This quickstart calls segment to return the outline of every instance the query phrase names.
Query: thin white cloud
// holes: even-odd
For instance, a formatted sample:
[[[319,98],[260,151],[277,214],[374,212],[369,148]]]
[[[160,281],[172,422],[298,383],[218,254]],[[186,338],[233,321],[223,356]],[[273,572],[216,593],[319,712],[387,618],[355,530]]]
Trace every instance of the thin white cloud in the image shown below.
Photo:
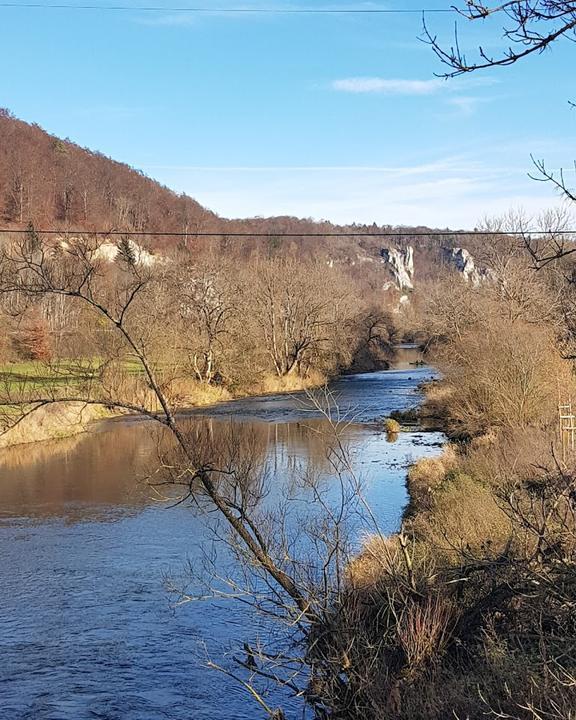
[[[164,14],[143,16],[136,19],[136,22],[141,25],[156,27],[186,27],[196,25],[199,19],[192,13],[172,13],[170,14]]]
[[[151,164],[141,165],[142,169],[153,174],[163,172],[178,173],[172,177],[181,177],[182,174],[205,173],[218,176],[229,176],[241,174],[262,175],[271,174],[283,176],[288,173],[304,177],[311,174],[318,175],[337,173],[343,177],[349,174],[362,175],[384,175],[389,179],[408,178],[415,176],[442,176],[449,174],[498,177],[509,175],[526,175],[526,166],[489,165],[466,156],[455,156],[433,162],[403,166],[371,165],[302,165],[298,166],[280,165],[240,165],[232,166],[216,165],[212,166],[202,165],[173,165]]]
[[[474,115],[480,105],[489,101],[489,98],[483,98],[476,96],[470,96],[458,95],[447,99],[446,102],[456,110],[459,115],[466,117]]]
[[[271,4],[266,0],[244,4],[236,2],[236,0],[222,0],[214,5],[217,5],[212,10],[208,1],[203,7],[187,9],[185,5],[172,11],[167,7],[163,13],[161,4],[145,15],[138,16],[135,20],[138,24],[161,27],[184,27],[201,25],[203,21],[216,19],[220,19],[228,21],[243,20],[261,21],[265,19],[272,19],[274,14],[269,11],[274,10],[280,12],[290,10],[297,10],[299,6],[293,6],[289,4]],[[135,11],[139,10],[135,6]]]
[[[320,165],[316,166],[306,165],[298,166],[278,165],[256,166],[205,166],[183,165],[144,165],[143,168],[149,170],[161,170],[187,172],[191,171],[222,172],[253,172],[257,173],[276,172],[318,173],[335,171],[342,172],[365,173],[382,173],[402,176],[420,174],[430,172],[440,172],[457,167],[460,172],[478,170],[478,163],[471,162],[463,163],[454,158],[450,158],[446,161],[410,166],[358,165]]]
[[[398,79],[387,79],[379,77],[353,77],[336,80],[332,83],[332,88],[338,91],[352,93],[376,93],[392,95],[431,95],[438,92],[446,82],[440,79],[420,80]]]
[[[524,205],[536,211],[554,204],[557,199],[549,187],[529,180],[524,169],[462,156],[456,156],[427,163],[394,167],[378,166],[283,167],[211,168],[190,167],[154,172],[158,179],[179,191],[185,191],[204,205],[227,217],[241,217],[277,215],[323,218],[342,223],[355,222],[401,224],[425,224],[441,227],[473,227],[484,215],[500,215],[512,206]]]
[[[143,16],[136,19],[137,24],[154,27],[179,28],[185,28],[193,26],[200,26],[204,22],[211,19],[218,18],[228,21],[242,21],[248,19],[266,19],[268,16],[256,10],[244,13],[228,13],[224,11],[215,10],[199,13],[188,13],[183,11],[163,14]]]
[[[498,82],[495,78],[485,77],[457,79],[450,80],[437,78],[423,80],[376,77],[353,77],[334,80],[331,85],[332,89],[337,91],[358,94],[372,93],[390,95],[425,96],[435,95],[440,92],[457,92],[472,87],[492,86]]]

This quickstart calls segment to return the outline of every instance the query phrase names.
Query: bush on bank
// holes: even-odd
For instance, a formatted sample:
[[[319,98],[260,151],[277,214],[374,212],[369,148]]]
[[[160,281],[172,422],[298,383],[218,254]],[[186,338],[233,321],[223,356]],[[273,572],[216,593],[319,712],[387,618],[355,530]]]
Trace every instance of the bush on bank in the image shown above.
[[[511,305],[509,284],[504,295],[496,285],[469,292],[469,302],[461,317],[435,308],[437,337],[431,341],[443,378],[426,388],[427,402],[421,414],[440,418],[452,441],[438,458],[424,458],[411,467],[407,479],[410,501],[401,532],[391,537],[369,536],[348,569],[346,610],[339,613],[338,635],[343,643],[353,637],[348,709],[336,717],[381,720],[478,720],[489,717],[516,720],[574,720],[576,712],[576,455],[563,456],[558,440],[558,404],[561,397],[575,396],[571,362],[566,361],[569,334],[553,307],[529,302],[529,288],[520,287],[515,301],[524,303],[518,308]]]
[[[573,475],[550,468],[538,474],[531,466],[500,468],[505,475],[509,470],[510,483],[498,487],[489,472],[493,458],[477,462],[486,449],[474,448],[457,452],[450,446],[441,458],[419,461],[410,472],[412,507],[401,534],[390,537],[370,536],[348,569],[347,613],[340,613],[342,638],[354,636],[356,652],[349,662],[356,665],[355,712],[342,717],[409,720],[500,717],[534,720],[538,718],[573,718],[576,705],[576,619],[573,610],[576,593],[576,528],[573,495],[576,483]],[[502,452],[492,443],[492,454]]]

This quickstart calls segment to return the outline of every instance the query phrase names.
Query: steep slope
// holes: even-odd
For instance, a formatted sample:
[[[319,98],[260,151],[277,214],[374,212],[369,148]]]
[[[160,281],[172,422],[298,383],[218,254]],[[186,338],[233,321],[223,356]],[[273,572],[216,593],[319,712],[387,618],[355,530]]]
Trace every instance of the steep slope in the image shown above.
[[[46,229],[80,228],[85,230],[104,229],[137,230],[180,232],[214,222],[217,217],[186,196],[180,196],[126,165],[49,134],[36,125],[31,125],[15,118],[6,110],[0,110],[0,215],[5,226],[21,226],[31,222]]]
[[[392,281],[401,291],[407,288],[405,278],[399,282],[398,258],[410,257],[410,277],[417,282],[438,273],[445,265],[447,257],[446,249],[465,246],[474,252],[473,243],[460,234],[440,238],[428,234],[431,230],[425,227],[361,225],[338,226],[326,221],[288,217],[258,218],[235,220],[221,218],[186,195],[176,193],[127,165],[49,134],[37,125],[27,123],[16,118],[7,110],[0,109],[0,224],[7,229],[25,228],[31,221],[37,228],[66,232],[70,230],[130,232],[143,233],[139,241],[156,252],[176,246],[194,252],[210,246],[211,250],[240,257],[271,253],[306,258],[312,257],[349,266],[352,272],[373,275],[375,282]],[[373,237],[377,232],[398,233],[397,237]],[[218,237],[206,238],[201,233],[215,233]],[[145,236],[152,233],[167,233],[161,236]]]

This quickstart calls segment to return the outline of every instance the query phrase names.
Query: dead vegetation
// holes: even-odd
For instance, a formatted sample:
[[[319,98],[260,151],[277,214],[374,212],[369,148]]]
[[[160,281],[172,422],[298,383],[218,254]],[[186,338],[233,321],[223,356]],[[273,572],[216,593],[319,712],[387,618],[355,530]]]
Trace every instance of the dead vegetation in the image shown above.
[[[282,383],[313,382],[349,357],[353,344],[332,353],[344,336],[326,296],[305,278],[283,277],[276,262],[270,264],[259,289],[258,313],[243,315],[245,296],[223,324],[212,323],[213,292],[219,296],[217,308],[229,308],[226,283],[210,279],[210,292],[200,294],[198,314],[174,306],[165,270],[148,272],[126,257],[113,284],[101,268],[90,243],[67,248],[62,258],[33,233],[21,244],[3,255],[2,291],[15,313],[24,306],[64,298],[60,312],[78,331],[61,346],[83,343],[94,359],[89,370],[79,362],[59,365],[65,376],[73,367],[76,383],[5,387],[6,419],[15,426],[47,407],[70,401],[142,413],[164,429],[156,491],[171,502],[188,503],[213,524],[214,536],[229,550],[233,569],[226,577],[210,575],[210,555],[206,557],[209,580],[204,591],[240,599],[279,624],[272,645],[249,646],[246,657],[233,657],[225,671],[238,679],[271,717],[282,718],[282,710],[268,705],[261,688],[273,683],[306,700],[316,718],[339,720],[442,720],[446,718],[570,718],[575,703],[576,474],[553,453],[558,390],[571,391],[570,363],[563,356],[570,345],[570,325],[562,326],[555,300],[540,323],[530,302],[510,318],[506,297],[497,283],[467,292],[467,313],[455,324],[452,309],[441,316],[429,345],[441,360],[445,378],[434,386],[438,408],[459,442],[447,447],[443,455],[414,465],[408,479],[412,502],[402,531],[389,539],[381,536],[351,468],[338,430],[342,422],[326,395],[317,402],[333,432],[326,440],[323,465],[298,472],[293,482],[309,503],[274,498],[258,437],[240,436],[232,428],[219,441],[208,424],[186,425],[176,413],[196,387],[209,394],[266,376],[262,369]],[[359,517],[371,534],[354,558],[354,535]],[[238,354],[251,345],[237,375],[230,364],[230,347]],[[347,296],[335,293],[343,319],[354,323]],[[327,467],[335,480],[335,494],[326,492]],[[180,589],[181,603],[195,598]]]
[[[572,330],[558,303],[558,277],[526,275],[524,261],[509,253],[509,258],[492,259],[501,276],[483,287],[438,287],[428,303],[431,351],[442,369],[443,378],[427,387],[427,413],[440,418],[453,439],[439,457],[422,459],[410,468],[407,481],[411,499],[402,532],[392,538],[368,537],[348,570],[348,615],[341,611],[342,634],[356,637],[356,653],[351,661],[359,671],[349,676],[355,688],[355,710],[341,717],[407,720],[505,718],[511,720],[573,720],[576,710],[576,462],[571,456],[563,460],[558,438],[558,402],[574,392],[572,364],[566,357]],[[568,307],[574,285],[564,284],[563,305]]]
[[[441,478],[442,461],[420,465],[416,474],[418,481],[436,485],[437,491],[415,512],[397,537],[367,537],[361,552],[348,568],[347,612],[340,612],[344,636],[353,635],[357,644],[350,663],[357,664],[356,713],[344,717],[374,717],[382,720],[503,717],[530,720],[546,717],[572,719],[576,698],[576,655],[574,651],[576,636],[573,608],[576,585],[576,519],[573,495],[576,488],[574,474],[553,466],[539,474],[514,472],[516,478],[506,489],[485,486],[472,477],[455,478],[471,462],[470,458],[452,458],[445,479]]]

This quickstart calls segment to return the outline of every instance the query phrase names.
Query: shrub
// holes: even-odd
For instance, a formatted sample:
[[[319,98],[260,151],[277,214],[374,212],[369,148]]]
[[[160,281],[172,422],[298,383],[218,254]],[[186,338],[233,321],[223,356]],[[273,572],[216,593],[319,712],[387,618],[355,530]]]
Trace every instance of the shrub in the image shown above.
[[[389,417],[384,420],[383,427],[385,432],[389,434],[397,434],[401,431],[401,426],[399,422],[393,418]]]
[[[447,445],[441,455],[437,457],[422,458],[409,468],[407,482],[411,500],[412,511],[421,508],[430,508],[434,494],[443,482],[448,472],[455,467],[457,456],[453,445]]]
[[[412,601],[407,604],[398,624],[397,631],[398,641],[403,650],[409,674],[413,677],[417,674],[429,663],[433,660],[438,661],[445,650],[449,640],[451,629],[454,623],[455,609],[451,602],[440,595],[436,594],[425,598],[424,601]]]
[[[448,389],[443,399],[444,410],[448,420],[448,428],[452,434],[472,437],[482,434],[491,428],[519,429],[545,427],[556,421],[559,384],[568,395],[573,382],[570,375],[570,365],[561,356],[553,334],[548,328],[489,317],[481,326],[448,343],[439,354],[439,362],[445,378],[441,385]]]
[[[37,313],[33,313],[23,321],[14,336],[13,340],[16,351],[19,357],[24,360],[28,360],[49,361],[52,357],[52,353],[49,332],[46,321]]]

